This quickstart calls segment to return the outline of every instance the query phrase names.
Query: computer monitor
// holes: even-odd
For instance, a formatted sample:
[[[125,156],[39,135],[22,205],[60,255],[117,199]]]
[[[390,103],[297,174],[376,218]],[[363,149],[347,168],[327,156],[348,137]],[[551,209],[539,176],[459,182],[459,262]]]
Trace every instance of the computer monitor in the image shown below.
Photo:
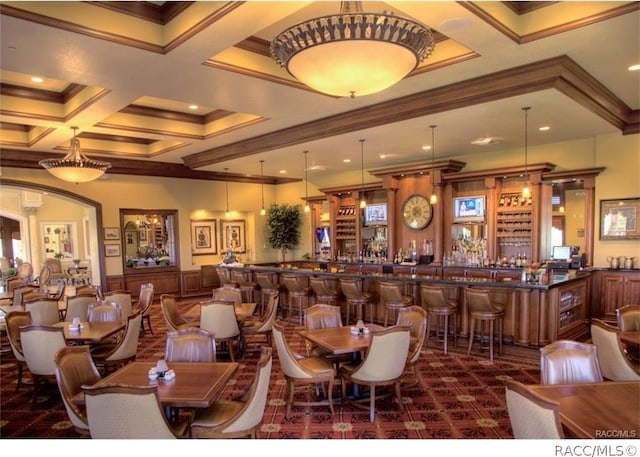
[[[552,251],[552,259],[558,261],[568,261],[572,256],[572,246],[553,246]]]

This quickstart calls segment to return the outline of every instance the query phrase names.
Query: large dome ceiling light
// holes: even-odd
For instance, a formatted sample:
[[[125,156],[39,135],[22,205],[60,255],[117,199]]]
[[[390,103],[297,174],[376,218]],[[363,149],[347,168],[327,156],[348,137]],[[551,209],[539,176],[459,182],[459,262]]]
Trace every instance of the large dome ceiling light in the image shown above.
[[[272,57],[294,77],[313,89],[329,95],[352,98],[379,92],[399,82],[433,52],[435,41],[430,29],[420,23],[388,13],[363,13],[361,1],[341,2],[340,14],[319,17],[295,25],[280,33],[272,42],[270,48]]]

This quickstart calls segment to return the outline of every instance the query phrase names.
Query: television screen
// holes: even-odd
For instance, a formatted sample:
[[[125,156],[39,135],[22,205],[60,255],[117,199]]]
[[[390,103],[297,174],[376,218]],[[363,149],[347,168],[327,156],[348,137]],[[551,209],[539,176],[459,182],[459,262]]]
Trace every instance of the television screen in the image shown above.
[[[454,222],[484,221],[485,217],[485,196],[473,196],[471,197],[458,197],[454,198],[453,206],[454,210]]]
[[[369,204],[365,207],[364,216],[364,222],[365,226],[376,225],[387,225],[387,203],[380,203],[378,204]]]

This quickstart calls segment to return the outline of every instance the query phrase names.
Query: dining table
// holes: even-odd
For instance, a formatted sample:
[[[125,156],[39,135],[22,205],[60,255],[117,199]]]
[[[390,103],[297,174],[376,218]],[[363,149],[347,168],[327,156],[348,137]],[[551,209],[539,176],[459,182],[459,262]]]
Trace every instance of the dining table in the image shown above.
[[[624,331],[618,333],[620,344],[622,346],[624,355],[628,360],[635,371],[640,373],[640,331]]]
[[[560,420],[567,437],[594,439],[612,438],[621,439],[640,438],[640,381],[604,381],[606,382],[548,385],[526,385],[527,389],[551,400],[557,401],[560,405],[559,410]]]
[[[242,320],[252,316],[256,308],[257,304],[252,302],[244,302],[240,303],[234,303],[234,308],[236,316],[238,320]],[[188,320],[198,320],[200,317],[201,305],[209,301],[204,301],[192,306],[181,316]]]
[[[112,322],[80,322],[80,329],[75,329],[73,322],[57,322],[51,325],[57,327],[62,327],[65,340],[69,343],[78,345],[87,344],[94,344],[103,342],[108,338],[125,329],[126,323],[120,320]]]
[[[167,362],[168,369],[174,371],[175,377],[168,380],[158,379],[152,380],[149,376],[150,369],[157,366],[155,361],[135,361],[126,365],[97,382],[95,386],[122,384],[136,386],[157,386],[158,399],[165,408],[205,408],[209,406],[216,400],[240,365],[235,362],[211,362],[185,363]],[[84,392],[81,392],[71,399],[74,404],[82,405],[85,401]]]

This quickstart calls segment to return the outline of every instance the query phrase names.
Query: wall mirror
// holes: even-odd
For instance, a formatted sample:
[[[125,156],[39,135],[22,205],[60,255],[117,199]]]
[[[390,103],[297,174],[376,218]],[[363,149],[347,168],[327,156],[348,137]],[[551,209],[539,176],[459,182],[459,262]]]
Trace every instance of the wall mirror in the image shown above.
[[[77,234],[75,222],[43,222],[41,225],[41,232],[43,252],[43,258],[73,259],[77,258]]]
[[[149,267],[177,267],[179,257],[178,244],[177,210],[143,209],[120,209],[122,235],[123,259],[126,272],[130,272],[134,269]]]
[[[558,182],[553,184],[552,203],[552,223],[551,246],[563,246],[567,245],[579,247],[579,254],[586,251],[585,238],[585,192],[581,181],[571,181],[569,182]]]

